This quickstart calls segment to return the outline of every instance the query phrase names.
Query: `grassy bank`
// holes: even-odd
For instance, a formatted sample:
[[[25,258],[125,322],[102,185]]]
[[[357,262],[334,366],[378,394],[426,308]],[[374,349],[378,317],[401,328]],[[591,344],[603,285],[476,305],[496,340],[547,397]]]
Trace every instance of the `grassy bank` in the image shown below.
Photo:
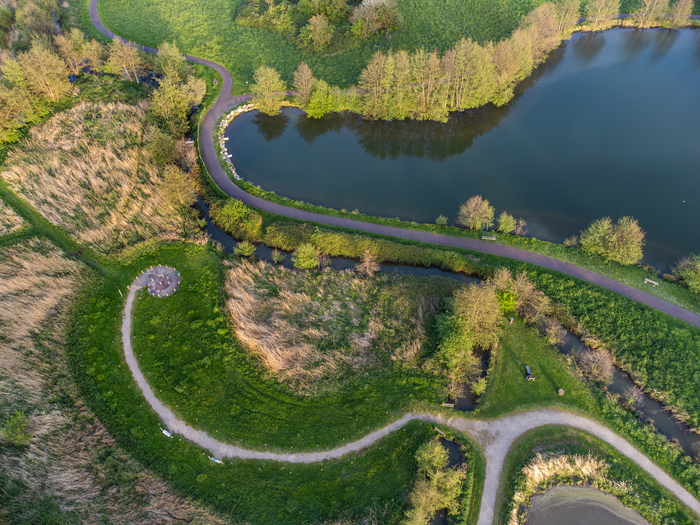
[[[620,454],[607,444],[582,431],[564,427],[550,426],[529,431],[515,442],[508,454],[501,477],[501,484],[496,503],[496,524],[505,524],[509,522],[513,497],[516,492],[530,494],[526,487],[526,477],[523,472],[523,468],[534,460],[537,454],[550,455],[576,455],[585,456],[591,454],[603,460],[608,466],[601,477],[591,481],[592,485],[606,491],[611,492],[627,506],[636,509],[652,524],[671,523],[697,523],[697,517],[694,512],[681,503],[666,489],[660,486],[650,475],[643,471],[633,462]],[[558,476],[553,472],[545,486],[549,487],[559,484],[581,484],[585,477],[582,473],[573,478]],[[536,492],[542,492],[542,486]]]

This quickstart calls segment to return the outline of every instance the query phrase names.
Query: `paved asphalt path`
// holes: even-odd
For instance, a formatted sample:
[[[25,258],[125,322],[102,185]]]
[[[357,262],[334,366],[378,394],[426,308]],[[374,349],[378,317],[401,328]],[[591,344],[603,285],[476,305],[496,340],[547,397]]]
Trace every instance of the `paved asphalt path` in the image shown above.
[[[148,283],[151,276],[169,270],[172,275],[178,275],[174,269],[159,267],[155,270],[146,270],[132,285],[127,296],[122,322],[122,339],[126,361],[135,380],[148,403],[161,418],[168,430],[208,450],[217,458],[233,458],[267,460],[295,463],[310,463],[339,458],[351,452],[360,451],[392,432],[399,430],[411,420],[419,420],[447,425],[468,435],[480,444],[486,458],[486,472],[478,525],[489,525],[493,522],[496,498],[505,459],[513,443],[527,431],[546,425],[562,425],[581,429],[608,443],[636,463],[700,516],[700,502],[647,457],[636,449],[627,441],[604,426],[590,419],[564,411],[543,409],[509,415],[493,420],[485,421],[425,413],[417,414],[410,413],[382,428],[368,434],[359,440],[334,449],[315,452],[286,453],[250,450],[222,442],[178,419],[174,412],[158,399],[140,370],[131,345],[132,313],[136,293]]]
[[[416,241],[472,250],[506,257],[545,267],[595,284],[687,322],[693,326],[700,327],[700,315],[614,280],[596,273],[562,261],[516,248],[473,239],[467,239],[438,234],[410,230],[324,215],[291,208],[248,194],[231,181],[220,166],[214,140],[214,129],[220,117],[233,108],[250,100],[252,95],[231,96],[232,76],[224,67],[216,63],[196,57],[185,55],[187,60],[210,67],[217,71],[223,79],[222,92],[204,118],[200,135],[200,150],[211,177],[217,186],[225,193],[253,207],[280,215],[321,224],[342,227]],[[89,8],[91,20],[97,29],[109,38],[116,36],[102,24],[97,11],[97,0],[91,0]],[[138,49],[150,53],[158,52],[153,48],[137,45]]]

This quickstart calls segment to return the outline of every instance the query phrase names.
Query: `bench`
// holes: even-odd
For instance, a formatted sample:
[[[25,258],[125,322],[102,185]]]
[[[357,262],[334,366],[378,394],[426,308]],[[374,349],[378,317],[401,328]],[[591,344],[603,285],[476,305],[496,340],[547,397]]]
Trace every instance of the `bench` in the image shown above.
[[[167,437],[170,438],[172,438],[172,434],[168,431],[164,429],[161,429],[163,434]]]
[[[645,278],[644,284],[651,284],[655,287],[658,286],[659,283],[652,280],[648,278]]]
[[[434,427],[434,431],[438,432],[439,433],[444,436],[446,436],[446,433],[439,429],[440,428]]]
[[[482,236],[482,240],[490,240],[495,241],[496,239],[496,237],[494,236]]]
[[[454,403],[449,403],[443,402],[441,405],[441,406],[446,407],[454,408]]]

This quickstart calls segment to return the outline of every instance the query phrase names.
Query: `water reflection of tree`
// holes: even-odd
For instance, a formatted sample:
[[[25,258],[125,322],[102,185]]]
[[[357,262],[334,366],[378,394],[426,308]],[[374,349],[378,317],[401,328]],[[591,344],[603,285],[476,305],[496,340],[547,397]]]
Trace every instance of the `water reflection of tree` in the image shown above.
[[[570,44],[574,52],[573,56],[578,60],[578,62],[586,66],[590,64],[600,52],[603,48],[605,44],[605,33],[601,31],[585,33],[583,33],[574,36]]]
[[[368,153],[381,159],[390,158],[395,159],[401,156],[410,156],[440,161],[462,153],[470,147],[476,138],[494,129],[510,112],[519,98],[541,78],[545,73],[558,65],[564,56],[565,46],[560,46],[532,75],[517,87],[514,99],[506,106],[499,108],[490,105],[463,112],[453,113],[446,123],[408,120],[398,121],[369,121],[356,114],[350,113],[330,113],[319,119],[308,118],[302,112],[296,115],[294,125],[297,132],[308,144],[313,144],[318,137],[330,132],[338,132],[344,129],[350,130],[356,137],[359,145]]]
[[[258,133],[268,142],[280,138],[284,133],[289,122],[290,117],[284,112],[274,116],[269,116],[259,112],[258,111],[252,121],[258,129]]]

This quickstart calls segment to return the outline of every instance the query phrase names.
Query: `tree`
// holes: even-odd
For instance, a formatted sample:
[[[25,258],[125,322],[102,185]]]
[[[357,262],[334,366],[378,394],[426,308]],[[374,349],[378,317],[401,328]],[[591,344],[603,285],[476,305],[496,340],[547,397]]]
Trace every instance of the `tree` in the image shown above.
[[[56,35],[54,39],[59,52],[71,74],[77,76],[83,68],[84,60],[83,50],[86,43],[83,33],[78,28],[73,28],[68,36],[60,35]]]
[[[253,241],[257,241],[261,239],[262,217],[257,211],[247,206],[237,199],[229,198],[223,206],[216,202],[211,205],[210,210],[210,214],[212,221],[226,231],[232,233],[235,237]]]
[[[323,14],[319,14],[312,17],[307,24],[302,30],[302,35],[307,41],[312,50],[319,51],[324,50],[331,41],[333,37],[334,31],[333,27],[328,20]]]
[[[376,257],[372,255],[369,249],[365,249],[363,256],[360,263],[356,265],[356,271],[361,274],[368,276],[368,277],[373,275],[381,269],[380,265]]]
[[[165,167],[163,174],[163,184],[162,188],[164,193],[175,207],[184,207],[189,206],[195,202],[196,198],[196,191],[192,181],[187,174],[175,165],[170,165]]]
[[[447,225],[448,219],[448,217],[441,214],[436,218],[436,221],[435,221],[437,225],[443,226]]]
[[[632,15],[638,21],[640,29],[648,26],[646,25],[651,25],[653,21],[667,14],[669,10],[669,0],[639,0],[639,3]]]
[[[3,438],[8,442],[17,445],[26,445],[32,438],[32,434],[28,431],[29,422],[27,417],[24,412],[16,410],[6,421],[2,427],[1,432]]]
[[[673,268],[673,273],[685,283],[691,291],[700,294],[700,255],[692,255],[681,260],[680,260],[676,267]]]
[[[238,243],[234,250],[234,254],[241,257],[254,257],[257,249],[256,245],[249,241],[245,240]]]
[[[691,15],[694,5],[694,0],[676,0],[673,4],[670,11],[670,23],[671,27],[676,28],[682,27],[688,24],[690,15]]]
[[[445,365],[449,373],[449,380],[448,393],[451,397],[455,398],[462,394],[465,388],[478,379],[481,369],[480,359],[473,353],[474,339],[470,328],[465,320],[455,315],[439,315],[436,319],[436,327],[439,338],[438,350],[440,359]]]
[[[587,21],[592,22],[595,31],[601,29],[608,25],[610,20],[617,16],[620,11],[620,0],[590,0],[586,6],[585,12]]]
[[[41,35],[52,35],[56,30],[56,23],[53,18],[52,13],[58,12],[58,6],[55,0],[20,0],[15,11],[15,27],[19,30],[34,36]]]
[[[631,217],[625,216],[618,220],[617,224],[613,224],[609,217],[594,221],[581,235],[580,241],[583,248],[587,252],[601,256],[608,260],[615,261],[624,265],[635,264],[642,256],[642,250],[645,234],[639,226],[637,221]]]
[[[573,27],[577,24],[581,14],[580,11],[580,0],[564,0],[555,5],[555,18],[556,26],[561,38],[568,37]]]
[[[588,349],[581,353],[579,360],[580,365],[588,374],[593,379],[603,384],[611,384],[614,373],[614,364],[612,356],[608,351],[603,349],[597,350]]]
[[[167,77],[175,77],[182,81],[186,81],[190,73],[185,59],[176,45],[164,41],[158,48],[154,61],[154,68],[155,72]]]
[[[302,62],[294,73],[293,87],[297,94],[295,98],[295,101],[300,107],[305,108],[309,102],[314,86],[315,80],[309,66],[304,62]]]
[[[396,0],[363,0],[361,4],[355,7],[349,20],[352,26],[351,31],[354,37],[364,40],[383,30],[388,30],[393,29],[401,25],[402,21]]]
[[[98,74],[104,70],[104,58],[105,50],[101,43],[94,39],[83,46],[83,55],[87,62],[89,68]]]
[[[465,203],[460,206],[457,220],[457,224],[466,228],[473,229],[485,229],[491,227],[493,223],[494,213],[494,208],[490,205],[488,200],[483,199],[481,195],[477,195],[472,197]]]
[[[453,302],[455,314],[465,323],[464,327],[470,331],[475,345],[485,349],[490,349],[497,343],[499,328],[503,319],[495,285],[489,281],[478,284],[474,284],[461,288],[455,293]]]
[[[52,102],[56,101],[71,90],[68,74],[63,60],[45,45],[37,40],[29,51],[21,54],[17,60],[26,77],[26,81],[30,91],[36,96],[46,98]]]
[[[295,249],[292,255],[292,260],[295,268],[300,270],[315,268],[319,266],[319,256],[318,249],[310,243],[303,243]]]
[[[116,36],[109,45],[109,52],[108,67],[110,72],[120,74],[127,80],[139,83],[138,71],[143,68],[143,62],[137,48]]]
[[[554,4],[547,2],[534,9],[525,16],[520,26],[530,37],[532,57],[534,64],[538,64],[542,62],[548,53],[554,49],[560,42],[560,31],[558,25],[558,17],[557,8]]]
[[[254,72],[254,81],[252,88],[255,94],[252,101],[260,112],[272,116],[280,113],[280,107],[285,95],[285,86],[278,73],[275,69],[267,66],[261,66]]]
[[[184,84],[177,75],[163,78],[158,88],[153,92],[150,102],[149,111],[161,119],[172,134],[178,136],[184,134],[188,127],[187,116],[191,106],[201,103],[205,93],[206,88],[202,79],[191,77]]]
[[[452,110],[461,110],[481,106],[487,103],[491,98],[495,89],[496,74],[493,59],[493,49],[491,44],[486,48],[471,40],[463,39],[443,56],[443,68],[449,75],[451,79],[449,83],[448,104]]]
[[[447,121],[447,111],[446,102],[447,86],[445,82],[440,60],[435,51],[427,52],[423,49],[419,49],[410,56],[410,63],[414,96],[414,117],[423,120],[435,120],[443,122]]]
[[[523,236],[527,234],[528,232],[527,224],[528,224],[526,220],[522,218],[518,218],[516,227],[515,231],[515,234],[519,236]]]
[[[334,110],[334,102],[331,88],[324,80],[316,80],[315,85],[306,109],[307,116],[317,119]]]
[[[500,215],[497,220],[498,226],[497,231],[501,233],[510,233],[515,230],[517,225],[516,220],[513,216],[504,211]]]
[[[410,497],[411,507],[406,516],[405,525],[423,525],[429,522],[440,509],[446,508],[450,515],[457,515],[460,509],[460,498],[467,471],[465,467],[449,468],[449,460],[447,451],[439,441],[430,441],[419,448],[416,454],[416,459],[418,466],[418,477]]]

